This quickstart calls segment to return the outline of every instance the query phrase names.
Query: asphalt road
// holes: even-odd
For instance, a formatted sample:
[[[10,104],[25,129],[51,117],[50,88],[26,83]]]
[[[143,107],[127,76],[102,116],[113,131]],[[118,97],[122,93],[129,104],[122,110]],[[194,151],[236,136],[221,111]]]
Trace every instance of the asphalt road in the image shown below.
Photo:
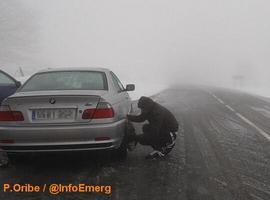
[[[54,196],[47,192],[31,193],[4,193],[2,187],[0,194],[0,199],[10,200],[17,199],[93,199],[97,200],[110,199],[134,199],[143,200],[153,199],[157,200],[170,199],[193,200],[270,200],[270,142],[264,134],[270,135],[270,100],[234,91],[212,88],[176,87],[162,92],[154,97],[156,101],[169,108],[183,125],[184,132],[178,136],[176,147],[167,158],[159,160],[145,160],[144,156],[152,150],[148,147],[137,146],[136,150],[130,153],[126,161],[117,161],[108,154],[99,152],[89,153],[43,154],[29,157],[16,158],[8,169],[0,169],[0,187],[5,183],[29,183],[35,185],[39,185],[55,183],[68,184],[75,184],[84,183],[89,184],[112,185],[112,195],[67,193]],[[137,125],[137,133],[140,133],[140,125]]]

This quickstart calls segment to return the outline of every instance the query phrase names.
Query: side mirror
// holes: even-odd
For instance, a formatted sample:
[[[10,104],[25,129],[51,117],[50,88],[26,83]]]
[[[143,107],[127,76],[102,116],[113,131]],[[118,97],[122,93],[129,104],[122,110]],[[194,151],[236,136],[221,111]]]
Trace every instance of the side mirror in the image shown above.
[[[135,89],[135,85],[133,84],[127,84],[126,87],[125,91],[134,91]]]
[[[16,81],[15,84],[17,88],[21,87],[21,82],[20,81]]]

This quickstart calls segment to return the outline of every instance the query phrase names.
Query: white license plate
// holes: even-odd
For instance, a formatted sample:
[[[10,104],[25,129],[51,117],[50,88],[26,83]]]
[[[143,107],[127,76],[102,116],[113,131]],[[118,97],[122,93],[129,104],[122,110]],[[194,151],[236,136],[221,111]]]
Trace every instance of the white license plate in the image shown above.
[[[75,117],[75,109],[69,109],[65,108],[63,109],[43,109],[33,110],[32,113],[32,120],[73,120]]]

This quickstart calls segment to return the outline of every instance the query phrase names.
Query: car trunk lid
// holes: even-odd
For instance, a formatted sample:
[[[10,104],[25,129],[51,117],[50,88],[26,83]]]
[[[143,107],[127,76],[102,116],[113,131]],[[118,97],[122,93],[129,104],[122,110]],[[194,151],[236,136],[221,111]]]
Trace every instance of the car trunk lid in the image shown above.
[[[38,92],[22,93],[18,93],[8,98],[4,103],[4,104],[9,106],[12,111],[18,111],[22,112],[24,117],[24,121],[15,122],[17,125],[22,124],[24,125],[29,124],[64,124],[90,122],[92,119],[83,119],[82,115],[85,109],[95,109],[100,101],[102,93],[100,92],[93,92],[93,94],[83,94],[83,92],[73,91],[65,92],[59,91],[59,95],[57,92]]]

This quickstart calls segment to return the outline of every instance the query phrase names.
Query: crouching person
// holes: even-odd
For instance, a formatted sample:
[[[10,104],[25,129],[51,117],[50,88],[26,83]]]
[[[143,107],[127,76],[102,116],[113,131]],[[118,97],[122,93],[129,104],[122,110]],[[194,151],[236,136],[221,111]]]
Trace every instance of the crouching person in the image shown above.
[[[135,136],[135,140],[142,145],[147,145],[151,146],[154,150],[153,152],[146,156],[147,159],[163,157],[169,153],[174,147],[178,129],[178,123],[173,114],[167,109],[159,104],[155,102],[150,98],[146,97],[141,97],[138,102],[138,106],[141,110],[141,114],[137,116],[127,115],[128,120],[135,122],[143,122],[147,120],[150,123],[143,125],[143,134]]]

